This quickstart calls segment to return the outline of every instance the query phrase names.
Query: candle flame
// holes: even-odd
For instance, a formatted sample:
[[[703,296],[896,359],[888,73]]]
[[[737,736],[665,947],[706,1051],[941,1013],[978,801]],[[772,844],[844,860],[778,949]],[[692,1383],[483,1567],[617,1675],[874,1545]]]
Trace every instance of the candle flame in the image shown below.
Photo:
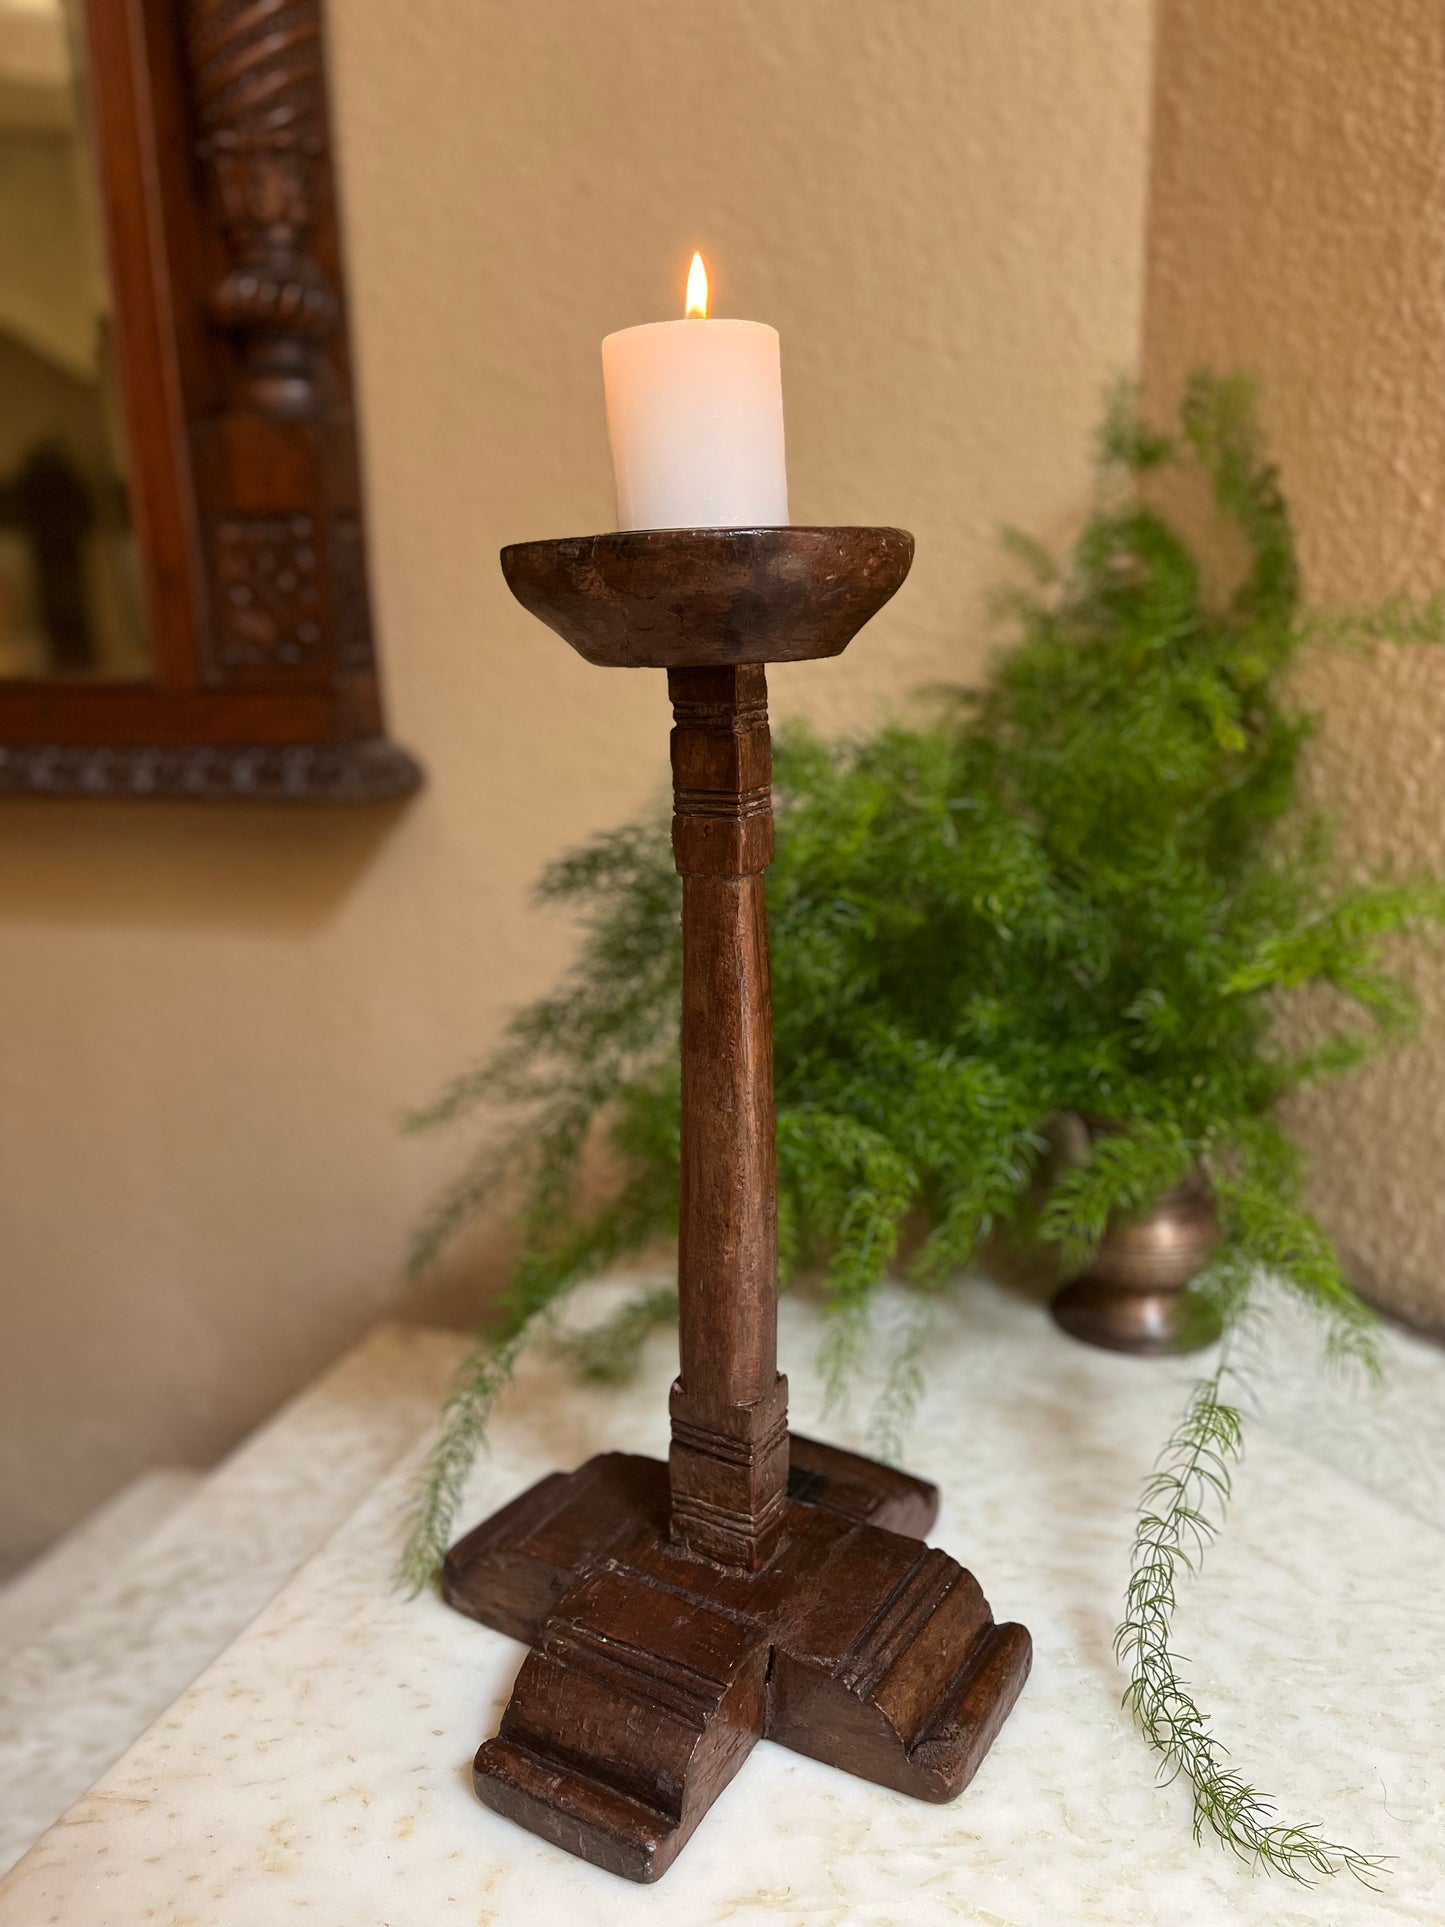
[[[695,252],[692,257],[687,280],[685,314],[686,318],[706,319],[708,315],[709,299],[709,283],[706,267],[700,252]]]

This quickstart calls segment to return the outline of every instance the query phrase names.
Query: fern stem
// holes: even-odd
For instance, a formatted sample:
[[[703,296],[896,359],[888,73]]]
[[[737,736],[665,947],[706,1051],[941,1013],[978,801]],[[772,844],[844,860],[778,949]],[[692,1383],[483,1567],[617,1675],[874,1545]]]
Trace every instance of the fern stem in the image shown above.
[[[1186,1684],[1184,1658],[1173,1645],[1173,1620],[1181,1568],[1196,1570],[1225,1515],[1232,1486],[1232,1471],[1243,1455],[1243,1413],[1222,1395],[1232,1368],[1228,1341],[1214,1374],[1195,1383],[1183,1416],[1143,1489],[1123,1618],[1115,1639],[1116,1655],[1129,1666],[1130,1678],[1123,1698],[1144,1735],[1160,1754],[1164,1778],[1185,1777],[1192,1789],[1194,1836],[1199,1842],[1207,1828],[1242,1859],[1308,1885],[1318,1876],[1346,1872],[1372,1887],[1385,1864],[1381,1858],[1326,1839],[1316,1825],[1283,1825],[1274,1820],[1275,1804],[1226,1763],[1226,1751]]]

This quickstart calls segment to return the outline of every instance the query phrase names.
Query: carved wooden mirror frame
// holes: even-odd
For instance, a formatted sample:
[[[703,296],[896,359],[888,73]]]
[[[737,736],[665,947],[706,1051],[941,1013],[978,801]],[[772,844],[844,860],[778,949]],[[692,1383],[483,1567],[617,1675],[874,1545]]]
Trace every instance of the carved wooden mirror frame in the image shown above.
[[[321,0],[86,0],[91,118],[99,161],[132,508],[145,585],[152,672],[144,681],[0,680],[0,792],[361,802],[405,794],[422,780],[416,762],[384,737],[366,574],[366,553],[322,45]]]

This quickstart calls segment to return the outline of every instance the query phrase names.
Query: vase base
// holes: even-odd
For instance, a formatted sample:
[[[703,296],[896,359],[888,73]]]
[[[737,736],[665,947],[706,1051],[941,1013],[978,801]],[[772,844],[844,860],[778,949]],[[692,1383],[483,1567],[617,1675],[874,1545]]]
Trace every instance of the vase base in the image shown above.
[[[1220,1322],[1205,1308],[1187,1298],[1180,1287],[1146,1290],[1126,1288],[1087,1274],[1063,1287],[1051,1300],[1050,1311],[1056,1323],[1073,1338],[1095,1346],[1140,1356],[1165,1356],[1186,1354],[1210,1346],[1220,1335]]]

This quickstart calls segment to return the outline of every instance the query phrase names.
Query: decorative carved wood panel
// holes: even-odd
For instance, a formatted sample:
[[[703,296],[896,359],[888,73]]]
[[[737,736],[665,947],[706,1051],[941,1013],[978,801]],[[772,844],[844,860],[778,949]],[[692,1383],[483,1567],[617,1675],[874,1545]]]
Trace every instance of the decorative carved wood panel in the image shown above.
[[[154,675],[144,682],[43,679],[0,681],[0,792],[362,801],[406,794],[422,780],[413,758],[386,740],[374,649],[319,0],[86,0],[92,108],[113,292],[134,520],[142,559]]]

